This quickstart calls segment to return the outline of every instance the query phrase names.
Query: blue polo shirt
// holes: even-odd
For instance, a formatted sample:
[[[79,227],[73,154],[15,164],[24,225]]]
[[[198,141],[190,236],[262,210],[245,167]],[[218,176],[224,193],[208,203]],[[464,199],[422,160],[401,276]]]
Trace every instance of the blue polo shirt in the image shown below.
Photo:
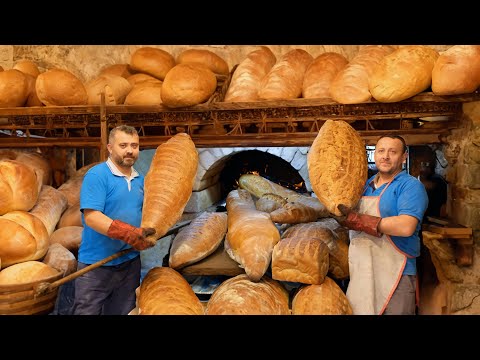
[[[82,238],[77,259],[82,263],[91,264],[103,259],[119,251],[130,248],[130,245],[120,240],[110,238],[97,232],[86,225],[83,212],[84,209],[98,210],[112,219],[117,219],[137,227],[141,225],[142,210],[144,195],[144,177],[132,168],[132,175],[129,179],[118,170],[109,158],[108,161],[97,165],[88,170],[84,177],[80,193],[80,206],[83,227]],[[105,266],[116,265],[139,256],[139,252],[135,250],[125,255],[109,262]]]
[[[403,171],[396,176],[380,198],[379,210],[381,218],[386,217],[402,215],[409,215],[418,219],[418,223],[415,231],[413,235],[408,237],[390,236],[392,240],[400,250],[414,258],[407,258],[407,262],[403,274],[406,275],[416,275],[416,259],[420,254],[420,241],[419,234],[423,217],[428,205],[428,197],[424,185],[416,178]],[[379,196],[387,184],[384,184],[375,190],[371,183],[376,175],[367,180],[366,188],[363,194],[365,196]]]

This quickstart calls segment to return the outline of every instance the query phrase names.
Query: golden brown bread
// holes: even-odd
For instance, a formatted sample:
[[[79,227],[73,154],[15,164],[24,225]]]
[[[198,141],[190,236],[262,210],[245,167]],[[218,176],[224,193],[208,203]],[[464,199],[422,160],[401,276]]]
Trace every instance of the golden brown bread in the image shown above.
[[[40,100],[38,97],[36,90],[36,77],[34,77],[28,74],[24,74],[25,77],[27,81],[27,98],[25,104],[23,105],[27,107],[40,106],[44,106],[44,105]]]
[[[134,71],[145,73],[163,81],[166,75],[175,65],[175,58],[168,52],[158,48],[148,47],[141,47],[132,53],[130,61],[130,68]]]
[[[75,174],[71,177],[57,189],[62,192],[67,198],[68,204],[69,207],[79,203],[80,199],[80,193],[81,187],[83,180],[85,174],[90,168],[99,163],[100,162],[97,162],[84,166],[75,172]]]
[[[259,99],[258,94],[263,78],[266,76],[276,62],[276,58],[272,51],[267,47],[261,45],[260,49],[250,52],[244,60],[238,65],[233,74],[228,88],[224,98],[224,102],[241,102],[256,101]]]
[[[228,229],[226,237],[228,244],[226,247],[228,255],[237,262],[244,268],[247,275],[253,281],[259,281],[265,273],[271,262],[271,257],[274,245],[280,240],[280,234],[267,213],[256,210],[253,200],[249,192],[241,189],[231,191],[227,196],[226,205],[228,216]]]
[[[36,216],[24,211],[12,211],[0,217],[0,257],[2,260],[2,267],[6,267],[18,263],[31,260],[37,260],[43,257],[48,249],[49,243],[49,236],[44,224]]]
[[[285,281],[298,282],[308,284],[321,284],[324,280],[329,268],[329,249],[323,240],[317,238],[297,237],[282,238],[275,246],[272,255],[272,278],[276,280]]]
[[[336,205],[343,204],[354,209],[360,199],[367,177],[368,166],[365,145],[358,132],[343,120],[327,120],[322,126],[313,142],[307,155],[308,172],[313,190],[321,202],[333,215],[342,216],[339,210]]]
[[[10,285],[34,282],[40,280],[44,280],[59,274],[59,271],[53,268],[48,265],[38,261],[27,261],[17,264],[13,265],[0,271],[0,285]]]
[[[123,104],[128,93],[132,90],[132,86],[128,80],[122,76],[105,74],[97,77],[86,83],[85,87],[88,97],[88,104],[93,105],[97,105],[101,104],[101,97],[102,91],[105,95],[105,105],[118,105]]]
[[[343,55],[333,52],[325,52],[316,57],[310,64],[307,69],[304,76],[302,88],[302,98],[329,98],[330,94],[329,90],[332,82],[336,75],[348,64],[348,60]]]
[[[183,51],[178,55],[176,60],[177,64],[194,63],[203,65],[210,69],[213,73],[223,75],[229,75],[229,67],[225,60],[215,53],[209,50],[192,49],[188,49]]]
[[[36,173],[31,167],[16,160],[4,160],[0,162],[0,216],[11,211],[18,210],[28,211],[36,204],[41,186],[41,179],[38,178]]]
[[[29,95],[28,90],[28,82],[25,75],[21,71],[13,69],[8,70],[0,72],[0,108],[9,107],[19,107],[24,105]]]
[[[480,45],[455,45],[448,49],[439,56],[434,65],[432,72],[432,91],[437,95],[454,95],[474,92],[480,85]]]
[[[193,291],[189,283],[176,271],[168,267],[155,267],[150,270],[142,281],[139,292],[138,304],[139,310],[139,315],[204,315],[204,309],[202,304]]]
[[[266,212],[270,213],[275,210],[280,208],[287,203],[287,200],[279,195],[278,195],[271,193],[265,193],[255,202],[255,206],[257,210]]]
[[[241,274],[222,282],[214,291],[207,304],[206,315],[290,315],[288,293],[280,283],[266,276],[262,277],[258,282],[252,282],[246,274]]]
[[[154,155],[149,169],[145,177],[143,210],[141,226],[155,228],[157,232],[148,238],[154,240],[161,238],[179,219],[191,195],[198,165],[198,153],[190,136],[185,133],[178,133],[162,144],[158,146]]]
[[[52,235],[63,213],[67,208],[67,200],[63,193],[49,185],[43,185],[36,204],[29,212],[41,220],[47,230],[49,237]]]
[[[258,94],[259,98],[265,100],[288,99],[293,99],[301,96],[304,75],[307,67],[313,61],[313,57],[307,52],[301,49],[293,49],[282,56],[282,57],[271,69],[267,75],[263,79]]]
[[[303,204],[295,202],[288,202],[281,207],[275,210],[270,213],[270,217],[274,222],[282,224],[293,224],[311,222],[317,220],[317,212],[312,208]]]
[[[214,213],[204,212],[197,217],[183,230],[175,237],[170,248],[169,265],[171,268],[178,269],[198,261],[206,257],[215,251],[223,241],[227,230],[227,213]]]
[[[346,228],[340,225],[336,219],[332,218],[324,218],[316,221],[316,223],[331,230],[336,236],[338,240],[343,242],[348,245],[350,241],[349,238],[349,230]]]
[[[367,101],[371,99],[371,94],[369,90],[369,78],[372,73],[383,57],[393,52],[395,48],[391,46],[386,46],[369,45],[361,47],[359,51],[354,57],[334,78],[330,86],[330,96],[339,103],[346,104],[355,104]]]
[[[37,174],[37,177],[41,179],[41,184],[46,185],[52,185],[52,170],[50,165],[47,159],[41,154],[37,152],[27,149],[23,150],[17,149],[0,150],[0,160],[15,160],[19,162],[27,165],[34,169]]]
[[[161,95],[162,103],[166,106],[172,108],[192,106],[206,102],[212,96],[216,89],[217,85],[217,79],[214,73],[209,69],[203,65],[186,63],[187,64],[179,64],[172,68],[165,77],[161,90]]]
[[[57,229],[70,226],[83,226],[81,219],[80,203],[76,203],[76,204],[67,207],[65,211],[62,214],[56,226]]]
[[[129,75],[127,79],[132,86],[133,87],[138,83],[142,82],[146,80],[153,80],[162,83],[162,81],[150,75],[142,73],[136,73],[138,74]]]
[[[398,102],[411,97],[429,88],[432,80],[432,72],[435,62],[439,55],[437,51],[427,46],[416,45],[402,47],[389,54],[382,58],[378,65],[369,77],[369,90],[371,94],[377,101],[384,102]]]
[[[61,106],[82,105],[86,105],[88,101],[88,96],[84,84],[72,73],[63,69],[53,68],[55,69],[48,70],[38,75],[36,83],[36,93],[41,102],[47,106]]]
[[[82,235],[83,227],[81,226],[68,226],[57,229],[50,236],[49,241],[50,245],[58,243],[74,254],[75,257],[77,257],[79,247],[82,239]]]
[[[98,76],[107,75],[111,75],[120,76],[126,79],[132,75],[133,73],[130,69],[129,65],[127,64],[115,64],[111,65],[108,65],[102,68],[99,73]]]
[[[17,61],[13,67],[13,69],[14,69],[18,70],[25,74],[31,75],[32,77],[37,78],[40,73],[40,71],[37,66],[36,63],[30,60],[26,59],[22,59],[22,60]]]
[[[60,244],[56,243],[50,245],[46,254],[42,261],[45,265],[46,264],[62,273],[62,278],[76,271],[77,269],[77,261],[73,253]]]
[[[136,83],[126,97],[124,103],[126,105],[160,105],[162,102],[161,95],[162,81],[152,78],[154,80],[144,80]]]

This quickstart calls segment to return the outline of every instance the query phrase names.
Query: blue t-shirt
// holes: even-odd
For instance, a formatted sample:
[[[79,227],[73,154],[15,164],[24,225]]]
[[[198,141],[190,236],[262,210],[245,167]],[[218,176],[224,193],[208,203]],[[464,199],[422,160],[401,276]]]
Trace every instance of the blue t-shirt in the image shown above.
[[[386,217],[402,215],[409,215],[418,219],[418,223],[414,234],[408,237],[390,236],[391,239],[400,250],[414,258],[407,257],[407,262],[403,274],[406,275],[416,275],[416,259],[420,254],[420,241],[419,234],[423,217],[428,205],[428,197],[424,185],[416,178],[403,171],[396,176],[380,198],[379,208],[381,218]],[[374,174],[367,182],[366,188],[363,194],[365,196],[379,196],[388,184],[384,184],[375,190],[370,184],[375,177]]]
[[[110,169],[105,161],[93,167],[85,174],[80,193],[80,209],[82,212],[82,223],[84,228],[82,234],[82,241],[79,249],[78,260],[83,263],[91,264],[103,259],[119,251],[130,248],[130,245],[120,240],[110,238],[97,232],[86,225],[83,212],[84,209],[88,209],[97,210],[114,220],[117,219],[137,227],[141,225],[142,210],[144,195],[144,177],[140,174],[131,180],[131,189],[128,188],[128,182],[124,176],[115,175]],[[133,258],[139,256],[139,252],[135,250],[119,258],[112,260],[104,265],[117,265]]]

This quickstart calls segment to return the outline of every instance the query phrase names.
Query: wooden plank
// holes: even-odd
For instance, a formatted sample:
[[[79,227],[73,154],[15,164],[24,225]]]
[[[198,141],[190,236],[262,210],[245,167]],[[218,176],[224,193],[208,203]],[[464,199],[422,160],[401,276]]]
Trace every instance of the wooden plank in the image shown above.
[[[182,275],[219,275],[234,276],[245,273],[244,272],[243,268],[240,268],[238,263],[231,259],[228,254],[224,250],[223,244],[216,251],[206,258],[198,262],[183,268],[179,270]]]
[[[439,234],[445,235],[445,236],[449,237],[453,235],[465,235],[462,237],[467,237],[471,235],[472,235],[472,230],[471,228],[463,227],[444,227],[434,224],[424,224],[422,229]]]

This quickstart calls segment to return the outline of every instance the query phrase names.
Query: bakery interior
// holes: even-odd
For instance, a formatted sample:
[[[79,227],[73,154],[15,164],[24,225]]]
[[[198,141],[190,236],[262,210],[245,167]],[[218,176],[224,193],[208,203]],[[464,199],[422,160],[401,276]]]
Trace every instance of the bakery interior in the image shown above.
[[[62,286],[66,294],[72,285],[76,271],[76,252],[82,235],[78,199],[82,178],[89,167],[107,158],[106,144],[109,130],[125,123],[139,130],[141,152],[135,168],[144,175],[148,173],[157,147],[179,134],[189,134],[198,154],[198,166],[189,198],[169,230],[153,248],[142,251],[142,281],[151,270],[170,270],[173,281],[183,282],[199,302],[201,314],[220,314],[228,307],[208,303],[218,288],[225,285],[259,284],[277,293],[285,302],[260,314],[294,314],[293,297],[312,284],[328,286],[333,304],[319,305],[324,314],[349,314],[343,293],[348,282],[348,233],[327,212],[316,218],[339,245],[332,265],[332,248],[325,253],[331,264],[318,270],[324,273],[316,283],[274,280],[269,266],[265,278],[252,280],[224,248],[223,235],[209,252],[177,267],[169,266],[170,248],[176,237],[204,213],[226,214],[226,199],[230,192],[242,188],[241,176],[247,174],[281,186],[280,192],[288,190],[309,198],[318,198],[313,190],[308,163],[308,153],[322,126],[328,121],[344,121],[362,138],[370,176],[376,171],[373,155],[375,140],[386,132],[401,135],[408,145],[407,173],[419,178],[422,164],[429,164],[447,183],[447,200],[438,216],[423,221],[418,315],[480,314],[480,271],[478,242],[480,238],[480,101],[480,47],[451,45],[398,45],[394,46],[336,45],[0,45],[0,162],[13,161],[43,168],[43,177],[36,193],[37,200],[27,209],[8,209],[1,204],[23,190],[20,180],[12,190],[3,185],[1,190],[12,193],[4,199],[0,197],[0,272],[25,261],[43,262],[54,268],[47,277],[0,285],[0,314],[50,314],[59,304]],[[296,71],[280,95],[269,89],[255,99],[246,100],[232,92],[236,69],[245,69],[247,59],[264,80],[279,63],[289,63],[291,68],[279,76],[288,77],[290,71]],[[414,52],[419,49],[433,55],[429,64],[402,70],[405,81],[382,80],[394,98],[369,93],[368,80],[380,75],[374,71],[383,58],[402,49]],[[48,241],[35,245],[37,249],[13,249],[21,255],[9,263],[7,254],[18,227],[8,228],[13,218],[8,212],[23,210],[41,218],[46,206],[51,214],[44,223]],[[202,70],[187,68],[187,71],[209,71],[193,93],[167,98],[164,90],[175,66],[203,61]],[[449,82],[461,90],[433,91],[432,80],[436,63],[444,54],[456,59],[465,73]],[[329,86],[351,63],[360,68],[367,85],[361,98],[351,100],[345,86],[326,92],[315,85]],[[255,299],[260,293],[245,294],[252,312],[259,311]],[[280,234],[298,224],[274,222]],[[307,77],[323,71],[323,78],[310,81],[307,91]],[[130,314],[149,314],[138,305]],[[269,53],[263,59],[251,55],[262,50]],[[40,294],[38,285],[56,284]],[[303,302],[314,301],[303,291]],[[192,81],[191,73],[180,81]],[[417,76],[420,81],[413,81],[407,76]],[[255,202],[263,198],[252,193]],[[179,90],[172,85],[170,94]],[[143,296],[139,287],[136,298]]]

